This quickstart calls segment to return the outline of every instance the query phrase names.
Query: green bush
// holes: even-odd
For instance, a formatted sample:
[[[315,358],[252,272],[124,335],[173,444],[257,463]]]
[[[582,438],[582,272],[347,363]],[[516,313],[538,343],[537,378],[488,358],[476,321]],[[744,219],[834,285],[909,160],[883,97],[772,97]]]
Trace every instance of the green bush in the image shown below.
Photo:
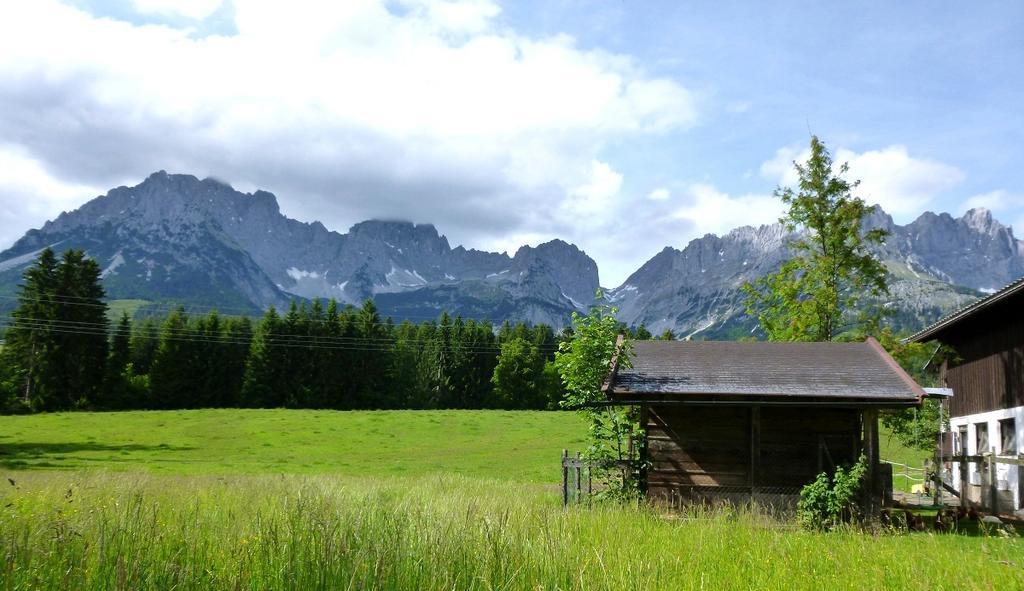
[[[858,517],[857,499],[861,488],[861,483],[867,468],[866,456],[861,455],[856,464],[849,468],[837,467],[832,477],[823,472],[818,475],[815,480],[802,488],[798,505],[798,519],[805,528],[815,530],[830,530],[840,524],[849,522]]]

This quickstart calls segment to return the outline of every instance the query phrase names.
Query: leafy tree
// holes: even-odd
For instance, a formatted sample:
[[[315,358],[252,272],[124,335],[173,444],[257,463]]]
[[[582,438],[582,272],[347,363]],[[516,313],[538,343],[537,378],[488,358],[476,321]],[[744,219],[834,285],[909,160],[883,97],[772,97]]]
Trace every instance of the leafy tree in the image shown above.
[[[672,341],[676,340],[677,336],[672,329],[665,329],[662,334],[658,338],[658,340],[668,341]]]
[[[844,333],[854,331],[871,332],[877,329],[879,317],[878,308],[863,308],[859,305],[868,298],[876,298],[888,292],[885,267],[867,248],[873,244],[881,244],[886,233],[879,229],[862,231],[863,219],[875,209],[850,193],[859,184],[847,182],[842,176],[848,171],[845,163],[835,172],[829,151],[817,137],[812,137],[810,157],[804,164],[794,163],[799,176],[798,188],[778,188],[775,193],[789,209],[781,220],[789,232],[798,231],[798,237],[790,245],[795,255],[777,271],[745,285],[747,312],[756,317],[770,341],[832,341]]]
[[[577,409],[589,422],[590,445],[587,452],[588,457],[595,460],[631,461],[634,465],[631,474],[636,475],[639,469],[637,454],[643,435],[635,409],[624,407],[593,407],[588,405],[603,402],[605,395],[600,388],[611,367],[613,358],[617,358],[620,367],[629,367],[633,341],[625,337],[617,350],[616,343],[619,334],[619,324],[615,317],[616,309],[605,306],[594,306],[585,317],[574,312],[572,319],[574,335],[571,341],[561,343],[555,362],[565,387],[565,396],[562,402],[563,407]],[[615,496],[635,493],[637,480],[613,468],[599,471],[599,479],[604,481],[607,493]]]
[[[920,407],[883,411],[880,415],[880,422],[905,446],[924,451],[934,451],[943,425],[948,423],[948,417],[944,415],[940,401],[933,399],[926,399]],[[925,387],[937,385],[937,372],[927,370],[941,364],[942,359],[951,357],[954,353],[949,348],[932,343],[921,343],[906,341],[893,333],[890,327],[885,327],[878,334],[878,341],[914,380]]]
[[[653,336],[643,323],[633,331],[633,336],[635,340],[652,340]]]
[[[507,409],[532,409],[543,408],[547,405],[542,388],[543,384],[544,359],[537,346],[521,338],[514,338],[502,344],[492,379],[495,397],[500,407]]]

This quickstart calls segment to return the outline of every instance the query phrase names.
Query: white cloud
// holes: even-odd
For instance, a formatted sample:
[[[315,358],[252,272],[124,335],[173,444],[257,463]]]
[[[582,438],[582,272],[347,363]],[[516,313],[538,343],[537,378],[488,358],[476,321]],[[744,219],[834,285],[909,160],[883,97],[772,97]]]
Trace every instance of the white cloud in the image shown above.
[[[605,162],[595,160],[590,163],[589,173],[583,183],[570,189],[570,198],[563,203],[567,216],[566,220],[569,224],[577,220],[579,216],[598,216],[609,211],[622,186],[623,176],[614,170]]]
[[[659,187],[651,191],[647,196],[648,199],[654,201],[666,201],[671,197],[671,193],[668,189],[663,187]]]
[[[489,0],[467,0],[463,1],[439,0],[400,0],[401,3],[417,11],[428,20],[437,25],[440,29],[454,32],[473,33],[485,30],[488,26],[490,21],[500,13],[500,7]]]
[[[850,181],[861,180],[860,184],[853,193],[871,204],[878,204],[898,221],[905,221],[922,213],[935,199],[963,182],[965,175],[959,168],[933,160],[911,156],[904,145],[892,145],[881,149],[858,152],[843,148],[835,150],[833,160],[837,166],[845,162],[849,164],[849,170],[845,178]],[[762,175],[777,182],[780,186],[797,187],[798,177],[793,162],[804,162],[809,156],[809,149],[785,147],[778,150],[774,157],[760,165]]]
[[[224,0],[130,0],[135,10],[141,13],[180,16],[196,20],[201,20],[211,15],[223,4]]]
[[[747,225],[755,226],[776,223],[783,212],[782,203],[772,195],[751,194],[731,196],[708,184],[698,183],[690,186],[687,191],[688,204],[674,210],[671,215],[672,219],[688,221],[696,231],[696,235],[712,234],[723,235],[737,227]]]
[[[8,245],[21,236],[27,225],[38,226],[64,211],[73,209],[101,192],[96,187],[82,184],[64,182],[54,177],[43,165],[16,146],[0,146],[0,192],[5,205],[0,210],[0,244]]]
[[[341,229],[368,217],[401,217],[437,223],[456,243],[478,244],[528,232],[565,237],[584,246],[596,227],[614,223],[623,178],[601,153],[605,143],[624,136],[665,133],[690,127],[698,118],[693,93],[671,80],[647,75],[629,56],[579,48],[569,35],[525,36],[498,24],[499,6],[487,0],[352,0],[323,4],[302,0],[286,3],[238,0],[233,3],[238,35],[196,38],[187,30],[100,18],[50,0],[40,0],[0,10],[0,138],[18,138],[24,153],[68,186],[110,187],[124,179],[140,179],[156,169],[207,175],[276,192],[287,215]],[[218,8],[214,1],[185,4],[139,0],[138,10],[172,10],[200,19]],[[572,213],[589,215],[586,225],[569,223]],[[60,200],[43,192],[36,198],[56,203]],[[14,198],[0,193],[0,203]]]

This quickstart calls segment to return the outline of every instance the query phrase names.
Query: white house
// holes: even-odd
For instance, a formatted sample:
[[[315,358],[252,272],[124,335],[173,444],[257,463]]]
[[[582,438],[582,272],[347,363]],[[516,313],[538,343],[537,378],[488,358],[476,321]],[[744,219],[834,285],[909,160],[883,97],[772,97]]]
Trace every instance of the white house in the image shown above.
[[[955,454],[978,455],[993,453],[1002,456],[1017,456],[1024,453],[1024,277],[1002,289],[942,319],[911,337],[916,342],[937,341],[949,346],[955,353],[943,362],[940,373],[945,385],[953,390],[953,396],[946,405],[950,416],[950,432],[946,437],[946,450]],[[1001,512],[1020,510],[1024,505],[1024,480],[1021,466],[996,462],[996,486]],[[950,462],[948,479],[959,492],[966,479],[968,500],[984,501],[989,488],[988,475],[978,463],[969,463],[968,473],[962,481],[959,462]]]

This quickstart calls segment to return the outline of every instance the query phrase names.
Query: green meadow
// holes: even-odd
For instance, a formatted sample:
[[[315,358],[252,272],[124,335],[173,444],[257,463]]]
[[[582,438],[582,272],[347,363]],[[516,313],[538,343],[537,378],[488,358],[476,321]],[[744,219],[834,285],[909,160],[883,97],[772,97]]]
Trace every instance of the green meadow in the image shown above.
[[[0,467],[7,469],[94,469],[182,474],[326,474],[362,476],[449,474],[506,479],[519,482],[556,482],[559,477],[559,458],[562,449],[581,450],[585,444],[585,425],[576,414],[563,412],[517,411],[344,411],[211,409],[199,410],[104,413],[59,413],[0,417]]]
[[[79,413],[0,418],[0,589],[907,589],[1024,589],[1024,543],[1015,535],[909,534],[890,531],[812,533],[745,508],[669,513],[640,505],[561,507],[557,486],[560,449],[581,449],[586,426],[573,414],[546,412],[449,411],[345,412],[267,410],[207,410],[171,412]]]

